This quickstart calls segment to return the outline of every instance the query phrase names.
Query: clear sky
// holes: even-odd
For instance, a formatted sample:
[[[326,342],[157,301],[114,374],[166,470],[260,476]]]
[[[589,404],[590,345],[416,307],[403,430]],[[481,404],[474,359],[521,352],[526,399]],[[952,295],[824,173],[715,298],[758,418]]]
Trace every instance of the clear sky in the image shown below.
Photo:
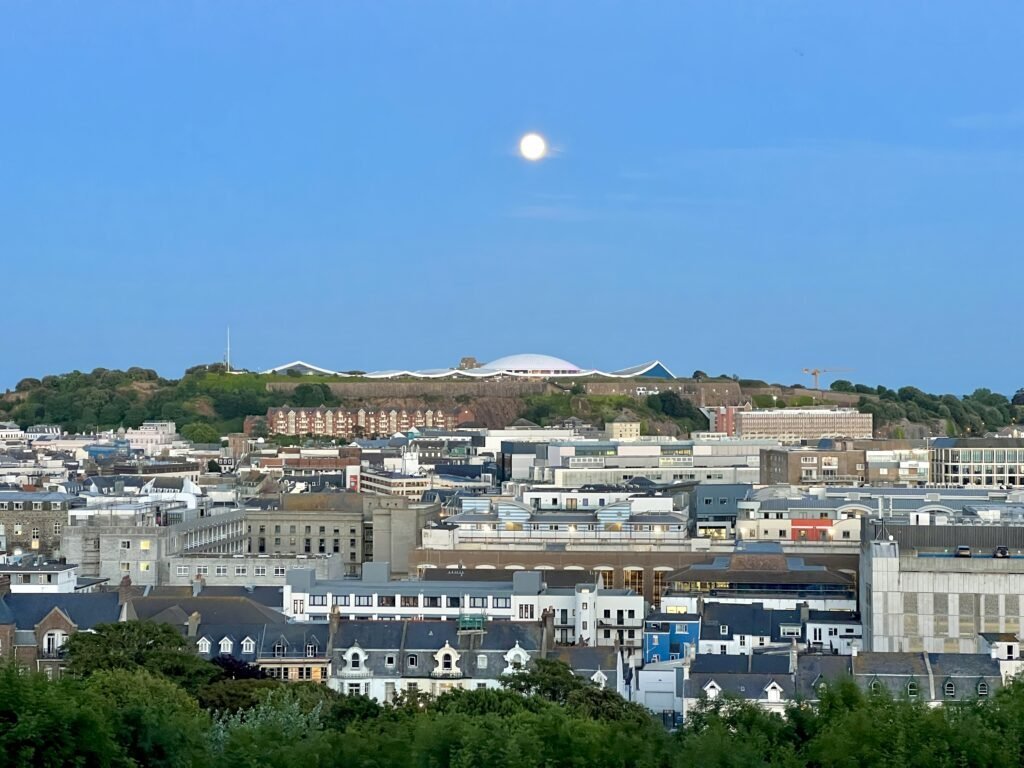
[[[222,358],[226,325],[232,328],[234,363],[256,369],[299,359],[339,369],[438,367],[525,351],[558,355],[583,366],[615,368],[659,357],[680,375],[695,370],[809,384],[804,367],[847,367],[852,380],[959,394],[983,385],[1009,394],[1024,384],[1020,347],[1024,199],[1024,3],[809,1],[805,2],[395,1],[258,2],[200,1],[63,2],[0,0],[0,275],[3,281],[0,389],[28,375],[140,365],[177,377],[186,366]],[[515,156],[517,138],[529,129],[542,132],[557,152],[536,165]]]

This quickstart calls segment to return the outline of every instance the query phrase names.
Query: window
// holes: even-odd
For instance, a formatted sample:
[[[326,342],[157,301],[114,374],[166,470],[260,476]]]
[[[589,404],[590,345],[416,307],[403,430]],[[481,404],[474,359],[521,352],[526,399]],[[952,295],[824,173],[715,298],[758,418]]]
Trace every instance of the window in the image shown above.
[[[196,566],[196,575],[208,575],[208,566]]]
[[[287,645],[283,640],[279,640],[274,644],[273,648],[273,652],[274,656],[279,658],[284,656],[287,649]]]
[[[395,667],[396,659],[394,655],[388,654],[385,658],[385,666],[391,668]]]
[[[723,624],[721,625],[720,626],[720,635],[723,636],[727,636],[729,633],[729,629],[728,625],[724,624]]]
[[[461,607],[461,597],[447,597],[447,608],[457,608]]]
[[[403,595],[401,598],[401,607],[410,607],[414,608],[419,607],[419,595]]]
[[[746,646],[746,636],[744,635],[739,635],[739,645],[742,647]]]
[[[58,537],[61,533],[61,523],[55,522],[53,525],[53,534]]]
[[[581,627],[584,632],[588,629],[588,622],[584,619],[581,623]]]
[[[208,639],[204,637],[199,640],[197,644],[197,649],[200,654],[208,654],[211,649],[211,643]]]
[[[988,684],[984,681],[980,681],[977,685],[977,694],[979,697],[983,697],[987,696],[989,692],[989,688]]]
[[[281,577],[285,576],[286,570],[285,566],[275,566],[274,568],[273,575],[276,577]]]
[[[535,606],[531,604],[520,604],[519,609],[519,619],[524,620],[533,620],[535,617]]]
[[[247,566],[235,566],[235,576],[243,576],[247,574]]]
[[[120,543],[120,548],[124,550],[127,550],[131,548],[131,541],[129,540],[121,540]]]
[[[176,574],[179,576],[189,576],[189,566],[185,565],[178,565],[176,569]]]
[[[453,659],[451,653],[445,653],[442,657],[442,670],[447,671],[451,671],[453,667]]]
[[[720,654],[722,655],[726,655],[727,653],[727,647],[725,644],[721,644],[720,647]]]
[[[764,636],[759,636],[758,641],[758,645],[763,647],[766,643],[766,637]]]
[[[483,670],[487,668],[488,661],[486,654],[478,654],[477,659],[477,669]]]
[[[255,651],[255,642],[251,638],[247,637],[242,641],[242,654],[253,654]]]
[[[511,607],[511,599],[508,597],[495,597],[492,601],[493,605],[491,606],[494,608],[498,608],[507,609]]]
[[[266,576],[267,570],[266,566],[254,566],[254,576]]]
[[[151,548],[151,540],[140,540],[140,549],[144,551],[149,551]]]
[[[356,595],[355,600],[355,605],[361,607],[368,607],[372,606],[373,602],[373,595]]]
[[[917,698],[919,691],[919,687],[917,681],[911,681],[907,683],[906,690],[909,698]]]
[[[348,595],[335,595],[333,599],[334,605],[341,606],[349,606],[349,599],[350,599]]]
[[[395,607],[396,603],[394,595],[378,595],[377,602],[378,606],[385,607]],[[404,597],[403,599],[403,605],[404,603]]]
[[[293,614],[301,614],[305,613],[305,605],[303,599],[293,599]]]
[[[230,638],[226,637],[220,641],[219,645],[220,655],[228,655],[232,652],[233,646],[233,642]]]
[[[417,655],[413,654],[409,654],[407,657],[407,668],[414,668],[418,666],[418,659]]]
[[[123,573],[129,573],[131,569],[131,563],[126,561],[122,561],[119,565],[120,565],[120,571]]]
[[[228,572],[228,569],[226,565],[219,565],[215,567],[215,576],[227,576]]]
[[[140,571],[145,572],[149,572],[151,569],[151,561],[143,561],[139,563]]]
[[[315,658],[318,654],[318,646],[314,643],[307,643],[305,649],[307,658]],[[359,657],[353,657],[355,659]]]
[[[955,696],[956,692],[954,682],[950,681],[945,683],[944,688],[944,692],[945,696],[951,698]]]
[[[438,596],[425,596],[424,599],[424,607],[429,608],[441,608],[441,598]]]
[[[470,597],[470,608],[487,608],[487,597]]]

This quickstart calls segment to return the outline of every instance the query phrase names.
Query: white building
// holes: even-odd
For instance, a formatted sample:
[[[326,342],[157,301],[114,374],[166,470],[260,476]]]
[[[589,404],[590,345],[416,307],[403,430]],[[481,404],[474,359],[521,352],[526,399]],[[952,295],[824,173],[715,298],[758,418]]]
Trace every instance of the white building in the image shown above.
[[[391,581],[388,563],[366,563],[360,580],[320,581],[308,569],[289,570],[284,592],[284,613],[295,621],[326,621],[335,609],[342,619],[398,620],[402,619],[457,620],[468,615],[492,621],[539,621],[544,611],[552,611],[555,641],[566,644],[578,643],[594,646],[641,646],[645,607],[643,597],[629,590],[609,589],[585,582],[572,588],[549,587],[544,580],[544,573],[539,571],[513,571],[508,580],[495,581],[447,580]]]
[[[125,431],[124,436],[133,450],[142,450],[146,456],[156,456],[164,449],[169,448],[178,438],[174,421],[146,421],[137,429],[129,429]]]

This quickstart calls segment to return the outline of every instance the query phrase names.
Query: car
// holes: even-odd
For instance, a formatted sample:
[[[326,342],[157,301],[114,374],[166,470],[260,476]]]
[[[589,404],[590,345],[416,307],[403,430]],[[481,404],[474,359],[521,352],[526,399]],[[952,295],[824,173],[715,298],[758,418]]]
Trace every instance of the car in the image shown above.
[[[972,552],[970,547],[965,545],[960,545],[955,549],[954,557],[963,558],[968,558],[972,557]]]
[[[992,556],[995,558],[1009,558],[1009,552],[1007,547],[1000,545],[995,548]]]

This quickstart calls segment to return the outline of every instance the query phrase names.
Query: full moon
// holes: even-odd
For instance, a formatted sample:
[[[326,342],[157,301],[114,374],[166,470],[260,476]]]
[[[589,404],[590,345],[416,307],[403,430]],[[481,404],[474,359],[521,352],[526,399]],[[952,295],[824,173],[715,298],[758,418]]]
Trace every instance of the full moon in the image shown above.
[[[545,139],[537,133],[528,133],[522,137],[519,143],[519,149],[520,153],[523,158],[534,162],[543,159],[547,154],[548,148]]]

